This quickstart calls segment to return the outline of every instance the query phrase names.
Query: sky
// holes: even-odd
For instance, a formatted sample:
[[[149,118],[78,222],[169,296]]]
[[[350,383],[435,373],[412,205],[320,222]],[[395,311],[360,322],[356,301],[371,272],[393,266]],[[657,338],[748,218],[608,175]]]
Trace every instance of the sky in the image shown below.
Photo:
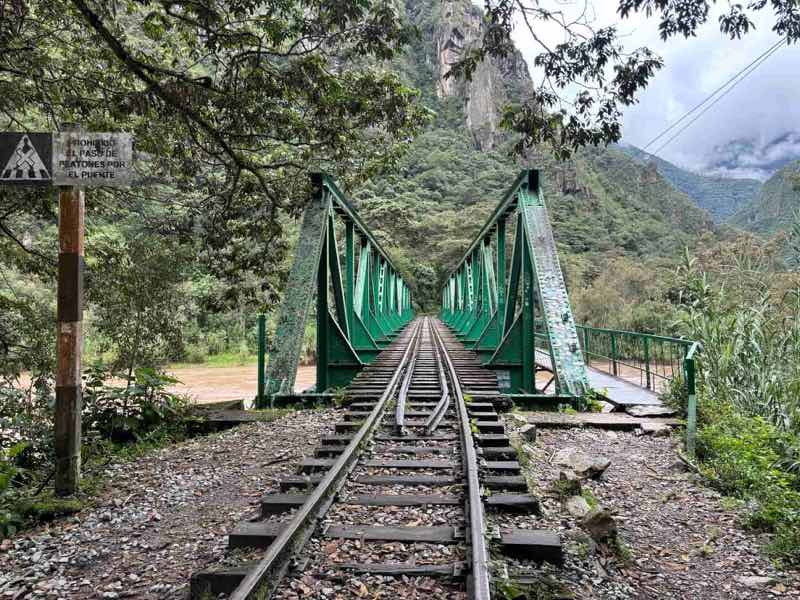
[[[696,171],[717,173],[730,176],[766,178],[788,158],[800,159],[800,43],[780,49],[676,139],[658,153],[662,158]],[[646,45],[661,56],[666,64],[640,96],[640,103],[625,110],[623,125],[623,141],[640,148],[777,41],[780,37],[771,30],[775,18],[768,8],[753,14],[757,29],[739,40],[730,40],[720,32],[717,19],[729,3],[721,2],[719,7],[713,7],[709,21],[700,29],[696,38],[673,37],[665,43],[659,39],[657,19],[639,15],[623,20],[616,14],[617,0],[592,0],[588,12],[593,18],[595,28],[616,24],[626,50]],[[515,41],[530,65],[538,51],[527,29],[520,25],[514,33]],[[563,10],[568,16],[580,14],[584,7],[584,1],[542,0],[542,7]],[[536,31],[549,43],[562,42],[563,33],[554,27]],[[676,128],[647,150],[653,152],[675,132]],[[536,73],[532,68],[532,75],[537,82]]]

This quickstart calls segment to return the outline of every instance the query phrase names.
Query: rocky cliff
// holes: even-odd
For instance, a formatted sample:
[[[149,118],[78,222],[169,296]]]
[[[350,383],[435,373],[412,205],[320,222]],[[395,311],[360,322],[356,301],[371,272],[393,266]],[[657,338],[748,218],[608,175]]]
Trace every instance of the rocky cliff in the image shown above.
[[[480,44],[484,33],[485,25],[482,11],[469,0],[410,0],[406,5],[408,16],[422,30],[427,62],[432,67],[436,97],[441,100],[456,99],[462,105],[464,124],[471,134],[477,149],[486,150],[494,148],[502,137],[499,127],[503,109],[508,103],[516,101],[530,92],[532,85],[526,62],[518,51],[504,59],[485,61],[480,65],[468,83],[447,76],[452,66],[470,49]]]

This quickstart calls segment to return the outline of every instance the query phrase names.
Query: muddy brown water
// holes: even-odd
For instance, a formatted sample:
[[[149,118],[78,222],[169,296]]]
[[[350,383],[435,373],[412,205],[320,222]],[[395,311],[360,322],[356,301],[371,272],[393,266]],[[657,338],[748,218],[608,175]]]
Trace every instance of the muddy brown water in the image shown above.
[[[253,365],[230,367],[213,367],[201,365],[168,369],[168,373],[182,383],[169,387],[170,392],[188,395],[195,402],[199,404],[242,399],[254,397],[256,393],[257,377],[257,366]],[[295,391],[300,392],[315,384],[316,378],[316,367],[312,365],[298,367]],[[29,387],[29,378],[24,374],[20,379],[20,387]],[[123,384],[122,380],[113,383]]]
[[[255,365],[236,367],[210,367],[199,365],[197,366],[177,368],[168,370],[170,374],[182,383],[169,389],[174,392],[189,395],[198,404],[255,397],[257,382],[257,369]],[[295,392],[300,392],[315,384],[316,377],[315,366],[302,366],[298,368],[295,386]]]

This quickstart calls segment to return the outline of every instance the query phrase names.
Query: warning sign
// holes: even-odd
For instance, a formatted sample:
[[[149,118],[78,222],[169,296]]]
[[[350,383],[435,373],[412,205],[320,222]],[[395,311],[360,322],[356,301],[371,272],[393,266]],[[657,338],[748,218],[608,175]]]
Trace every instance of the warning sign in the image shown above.
[[[0,185],[9,184],[29,185],[34,184],[50,184],[52,169],[52,133],[0,133]]]
[[[130,134],[112,133],[93,133],[78,131],[70,131],[54,134],[53,139],[53,184],[60,185],[102,186],[124,186],[129,184],[132,176],[132,143]]]

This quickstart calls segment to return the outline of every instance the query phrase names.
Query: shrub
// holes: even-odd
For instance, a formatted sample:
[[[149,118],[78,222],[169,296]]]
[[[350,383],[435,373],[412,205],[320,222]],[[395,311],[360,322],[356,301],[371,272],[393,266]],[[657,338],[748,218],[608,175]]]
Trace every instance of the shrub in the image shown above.
[[[26,444],[18,443],[7,450],[0,449],[0,539],[13,536],[23,523],[23,519],[16,509],[18,497],[16,488],[17,478],[22,471],[16,464],[16,458],[26,449]]]
[[[168,392],[166,387],[179,381],[153,369],[141,368],[135,371],[134,381],[130,385],[122,387],[106,384],[112,373],[105,365],[98,363],[86,370],[84,394],[83,417],[84,427],[99,432],[102,437],[116,441],[130,441],[159,426],[182,421],[186,415],[188,404],[185,398]]]
[[[53,398],[47,388],[35,388],[29,392],[12,387],[0,387],[0,451],[7,451],[21,443],[25,443],[23,450],[15,454],[14,460],[18,465],[29,468],[51,463],[53,455],[53,429],[52,414]]]
[[[800,564],[800,475],[786,468],[786,449],[794,447],[798,441],[794,435],[780,430],[762,417],[745,416],[730,409],[716,416],[714,422],[701,430],[698,437],[698,456],[702,461],[703,472],[721,492],[745,501],[747,508],[745,523],[748,527],[775,534],[768,550],[776,557],[788,563]]]

